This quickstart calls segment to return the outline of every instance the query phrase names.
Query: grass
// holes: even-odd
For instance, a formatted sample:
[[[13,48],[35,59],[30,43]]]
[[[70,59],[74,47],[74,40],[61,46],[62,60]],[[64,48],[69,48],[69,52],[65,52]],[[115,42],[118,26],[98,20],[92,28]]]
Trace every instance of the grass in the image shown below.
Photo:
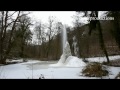
[[[84,76],[93,77],[98,77],[107,76],[109,72],[105,69],[107,68],[102,65],[102,64],[95,62],[93,63],[89,63],[82,71],[82,72]]]

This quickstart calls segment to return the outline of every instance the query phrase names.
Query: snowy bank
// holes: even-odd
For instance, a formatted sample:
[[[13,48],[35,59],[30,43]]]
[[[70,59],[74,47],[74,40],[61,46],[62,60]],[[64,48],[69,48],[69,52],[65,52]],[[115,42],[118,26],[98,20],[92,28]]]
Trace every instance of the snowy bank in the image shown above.
[[[101,63],[105,61],[106,62],[107,61],[106,57],[94,57],[92,58],[86,58],[86,60],[88,60],[90,62],[100,62]],[[115,55],[117,56],[109,56],[110,61],[113,60],[115,60],[120,59],[120,55]]]
[[[10,63],[12,64],[13,63],[22,63],[23,61],[23,59],[15,60],[11,60],[7,59],[6,62],[7,63],[11,64]]]

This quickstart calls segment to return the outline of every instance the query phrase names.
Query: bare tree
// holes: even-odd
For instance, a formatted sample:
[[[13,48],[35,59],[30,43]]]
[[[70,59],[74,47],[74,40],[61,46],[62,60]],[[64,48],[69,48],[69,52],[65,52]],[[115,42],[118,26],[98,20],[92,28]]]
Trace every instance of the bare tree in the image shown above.
[[[39,52],[39,59],[42,55],[42,48],[46,47],[43,45],[42,45],[44,42],[46,37],[45,36],[45,26],[46,25],[42,24],[41,20],[39,23],[38,21],[38,25],[36,25],[34,30],[35,30],[38,41],[39,50],[38,48]]]
[[[91,32],[96,29],[98,29],[99,34],[99,38],[100,46],[103,51],[103,52],[105,55],[108,63],[109,63],[109,59],[108,55],[104,41],[103,36],[101,24],[99,20],[92,20],[90,21],[89,22],[89,35],[91,35]],[[91,11],[90,13],[87,11],[85,11],[85,16],[96,17],[98,17],[98,11]]]
[[[74,22],[73,20],[74,27],[78,28],[82,26],[83,24],[84,26],[84,23],[82,19],[81,18],[82,12],[80,15],[79,12],[75,12],[77,13],[73,16],[73,18]]]
[[[27,44],[28,41],[32,39],[32,34],[30,30],[30,26],[32,25],[30,17],[26,16],[22,16],[22,17],[18,19],[20,23],[19,22],[17,29],[19,30],[17,30],[19,34],[18,34],[17,38],[18,36],[20,38],[21,46],[20,44],[21,50],[21,55],[20,55],[23,59],[25,55],[24,54],[24,49]]]
[[[61,22],[57,22],[56,25],[56,39],[57,41],[55,43],[56,47],[55,48],[55,59],[58,59],[58,56],[60,52],[61,48],[60,49],[61,43],[60,45],[61,42],[60,37],[60,33],[62,33],[63,25]]]
[[[0,63],[5,64],[6,63],[6,59],[8,55],[11,50],[13,41],[13,33],[17,24],[19,23],[18,19],[22,16],[27,15],[20,12],[22,11],[13,11],[15,12],[7,11],[1,11],[0,13],[1,17],[0,18],[1,18],[1,22],[0,35],[1,38],[0,43],[0,49],[1,57],[0,55],[1,60],[0,58]],[[8,29],[10,31],[9,38],[7,38],[7,44],[5,40],[6,38],[6,36]],[[6,46],[7,47],[4,46],[5,44]]]
[[[55,30],[56,30],[54,26],[54,21],[55,23],[54,19],[55,18],[50,16],[48,20],[48,31],[47,29],[48,42],[47,50],[45,51],[47,51],[46,54],[47,58],[49,56],[49,52],[51,48],[51,43],[55,35]]]

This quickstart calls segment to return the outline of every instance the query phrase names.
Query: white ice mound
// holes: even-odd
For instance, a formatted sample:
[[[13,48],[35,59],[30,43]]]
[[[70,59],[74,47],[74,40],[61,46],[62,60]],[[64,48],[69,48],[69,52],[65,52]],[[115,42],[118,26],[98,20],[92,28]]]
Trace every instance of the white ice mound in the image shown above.
[[[77,67],[86,66],[86,63],[81,60],[83,59],[80,59],[74,56],[70,56],[66,59],[65,66],[72,67]]]
[[[56,64],[52,64],[49,66],[58,67],[64,67],[62,66],[67,67],[81,67],[86,66],[86,63],[81,60],[83,59],[80,59],[74,56],[69,56],[64,63],[60,62],[59,62]]]

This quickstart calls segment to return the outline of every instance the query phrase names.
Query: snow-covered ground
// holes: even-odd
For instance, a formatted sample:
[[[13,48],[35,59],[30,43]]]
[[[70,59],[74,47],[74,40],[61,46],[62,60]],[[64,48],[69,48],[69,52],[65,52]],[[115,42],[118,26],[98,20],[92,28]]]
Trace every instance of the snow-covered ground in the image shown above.
[[[91,58],[86,58],[86,60],[88,60],[90,62],[104,62],[105,61],[106,62],[107,61],[106,57],[95,57]],[[115,55],[117,56],[109,56],[109,59],[112,60],[120,59],[120,55]]]
[[[0,66],[0,78],[5,79],[30,79],[34,78],[35,79],[39,79],[42,73],[46,79],[98,79],[100,78],[92,77],[88,77],[82,76],[82,73],[81,72],[85,65],[86,65],[83,61],[82,63],[82,59],[78,59],[77,57],[70,56],[66,61],[65,65],[60,66],[58,67],[54,67],[55,63],[58,63],[54,61],[42,61],[32,60],[28,60],[28,62],[19,63],[15,64],[6,65],[4,66]],[[108,78],[113,79],[114,79],[116,75],[120,72],[120,67],[113,67],[109,66],[108,69],[110,73],[110,75],[109,76],[103,77],[103,79],[105,78],[110,79]],[[97,57],[95,58],[91,58],[87,59],[90,60],[92,62],[94,61],[99,62],[104,61],[104,57]],[[120,59],[120,56],[110,56],[110,60]],[[19,61],[21,61],[20,59]]]

